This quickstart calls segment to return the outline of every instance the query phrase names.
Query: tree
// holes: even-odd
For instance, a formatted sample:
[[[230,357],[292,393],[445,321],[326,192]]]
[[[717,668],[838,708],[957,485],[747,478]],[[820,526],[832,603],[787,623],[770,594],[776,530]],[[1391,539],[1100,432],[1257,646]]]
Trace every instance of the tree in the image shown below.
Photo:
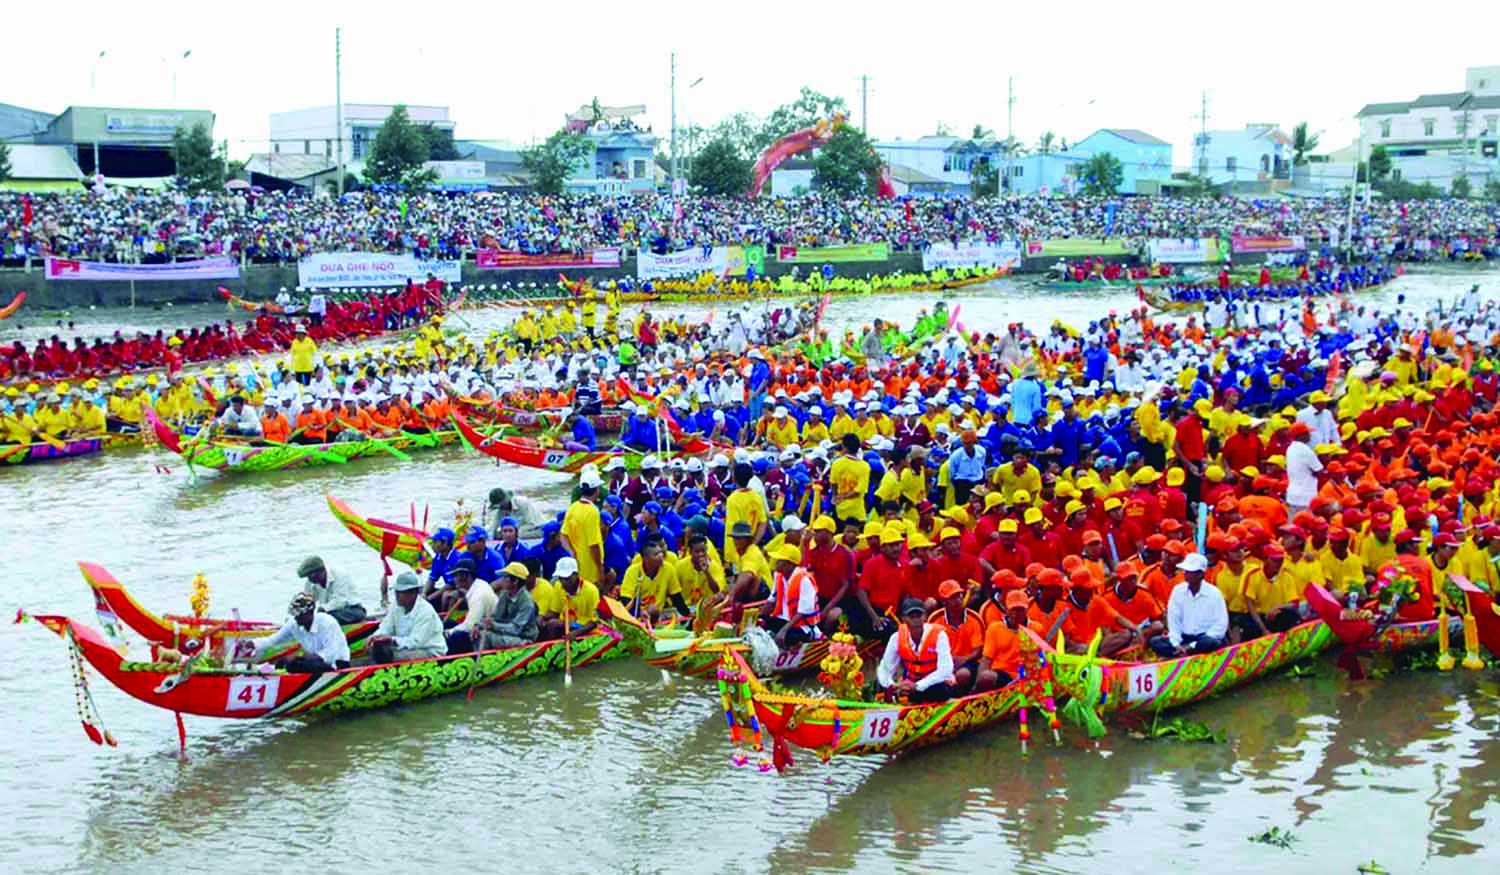
[[[1371,149],[1368,159],[1368,170],[1371,180],[1377,183],[1386,178],[1391,173],[1392,163],[1388,153],[1383,145],[1376,145]]]
[[[418,128],[427,145],[429,161],[447,161],[458,160],[462,157],[455,143],[452,129],[439,128],[432,124],[424,124]]]
[[[814,185],[818,190],[850,194],[873,194],[876,190],[882,169],[882,163],[865,134],[851,125],[841,125],[832,135],[827,143],[818,150],[814,158]]]
[[[803,86],[797,99],[774,110],[761,127],[751,146],[751,153],[758,153],[777,139],[793,131],[812,126],[818,119],[831,120],[835,114],[848,114],[848,107],[842,97],[830,97]]]
[[[996,196],[999,192],[999,175],[989,158],[985,157],[976,161],[971,168],[971,189],[973,196],[978,197]]]
[[[12,172],[12,167],[10,161],[10,149],[8,144],[0,140],[0,182],[9,179]]]
[[[1452,197],[1466,199],[1472,196],[1472,186],[1467,176],[1458,176],[1453,179],[1450,188],[1450,193]]]
[[[694,156],[689,177],[690,185],[710,196],[743,196],[751,185],[752,163],[730,140],[719,138],[710,142]]]
[[[1175,193],[1181,197],[1192,198],[1213,197],[1217,193],[1210,179],[1188,172],[1173,173],[1173,179],[1185,183],[1180,187],[1175,189]]]
[[[428,141],[421,128],[411,123],[405,104],[396,104],[378,131],[365,163],[364,178],[372,184],[394,184],[419,189],[436,179],[436,173],[423,166],[429,157]]]
[[[1306,121],[1296,124],[1292,136],[1293,166],[1300,166],[1307,163],[1308,156],[1317,149],[1320,139],[1320,133],[1309,133],[1308,125]]]
[[[992,138],[995,136],[993,129],[987,128],[979,123],[977,123],[973,126],[970,139],[980,141]]]
[[[1500,180],[1492,179],[1487,181],[1485,188],[1485,198],[1492,201],[1500,202]],[[0,161],[0,165],[3,165],[4,161]],[[3,178],[3,174],[0,174],[0,178]]]
[[[764,148],[757,145],[760,132],[764,125],[757,117],[750,113],[738,112],[723,118],[710,132],[712,140],[725,140],[735,147],[742,155],[757,155]]]
[[[1055,151],[1055,143],[1056,137],[1054,133],[1049,130],[1042,133],[1039,137],[1035,150],[1037,154],[1044,155],[1049,154]]]
[[[1118,158],[1107,152],[1101,152],[1091,157],[1081,168],[1082,193],[1087,196],[1110,196],[1116,193],[1123,180],[1123,167]]]
[[[948,125],[940,120],[936,125],[935,136],[945,137],[953,135]]]
[[[189,129],[180,127],[174,131],[172,142],[172,154],[179,183],[192,192],[222,191],[225,181],[225,155],[217,150],[206,127],[200,123]]]
[[[561,194],[568,179],[572,177],[581,160],[593,152],[593,143],[587,136],[560,129],[551,135],[542,143],[522,150],[520,155],[523,166],[530,175],[534,191],[545,194]]]

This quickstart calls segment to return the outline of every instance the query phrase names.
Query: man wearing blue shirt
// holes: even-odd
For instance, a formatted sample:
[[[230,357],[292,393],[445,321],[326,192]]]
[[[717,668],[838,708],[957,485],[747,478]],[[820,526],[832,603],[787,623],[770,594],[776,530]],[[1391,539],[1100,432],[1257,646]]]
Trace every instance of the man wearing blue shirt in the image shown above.
[[[464,537],[465,550],[464,554],[473,561],[475,568],[475,577],[486,582],[493,582],[500,574],[504,564],[494,552],[487,547],[488,533],[482,526],[474,526],[467,531]]]
[[[567,426],[571,422],[572,446],[567,447],[571,451],[597,451],[597,438],[595,429],[589,417],[569,409],[565,408],[563,412],[563,425]]]
[[[430,596],[433,591],[453,583],[453,570],[456,563],[464,554],[454,548],[455,534],[451,528],[441,527],[429,539],[432,551],[429,579],[426,594]]]
[[[976,431],[969,429],[964,431],[961,437],[961,445],[948,459],[950,481],[953,485],[955,502],[960,505],[966,504],[973,489],[984,481],[986,465],[986,449],[978,443]]]

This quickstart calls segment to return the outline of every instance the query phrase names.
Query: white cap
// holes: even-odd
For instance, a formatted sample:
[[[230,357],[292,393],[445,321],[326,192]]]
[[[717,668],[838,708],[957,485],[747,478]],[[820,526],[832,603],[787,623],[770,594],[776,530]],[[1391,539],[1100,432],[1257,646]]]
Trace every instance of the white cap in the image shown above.
[[[680,458],[674,458],[668,461],[667,466],[668,470],[680,470],[684,468],[684,461]]]
[[[626,466],[623,458],[616,456],[606,463],[604,470],[606,472],[611,472],[617,470],[624,470]]]
[[[685,464],[685,470],[690,473],[701,473],[704,469],[703,462],[698,458],[694,457],[687,460]]]
[[[579,486],[587,488],[597,488],[602,484],[599,475],[595,472],[585,471],[580,475],[579,482]]]
[[[1202,554],[1194,552],[1187,555],[1179,565],[1180,570],[1187,572],[1199,572],[1206,571],[1208,567],[1208,563],[1206,557]]]
[[[774,410],[773,417],[779,419],[786,418],[788,415],[788,410],[782,406],[777,406]]]
[[[735,463],[745,463],[747,464],[751,462],[751,455],[749,450],[743,447],[739,447],[734,450],[733,456]]]
[[[729,459],[724,453],[717,453],[712,458],[710,462],[710,467],[729,467]]]
[[[781,461],[790,461],[795,460],[799,457],[797,451],[789,447],[782,450],[779,457]]]
[[[856,412],[861,412],[865,411],[869,408],[866,403],[862,401],[853,404],[853,410]]]
[[[806,524],[798,517],[794,515],[788,515],[781,521],[781,530],[784,532],[793,532],[805,530]]]
[[[648,454],[641,460],[641,469],[660,468],[661,464],[659,458],[653,454]]]
[[[579,570],[577,560],[572,557],[563,557],[557,561],[554,576],[556,578],[565,578],[578,573]]]

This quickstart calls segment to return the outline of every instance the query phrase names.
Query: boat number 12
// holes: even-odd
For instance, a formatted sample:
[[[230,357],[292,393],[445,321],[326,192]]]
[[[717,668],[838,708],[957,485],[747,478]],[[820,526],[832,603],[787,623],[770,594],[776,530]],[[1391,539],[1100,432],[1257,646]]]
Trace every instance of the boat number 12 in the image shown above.
[[[888,710],[874,710],[865,712],[864,716],[860,741],[863,744],[885,744],[893,739],[899,720],[899,710],[892,709]]]
[[[279,676],[272,675],[257,677],[235,677],[230,680],[226,705],[226,711],[263,710],[268,709],[276,705],[279,688]]]
[[[1137,666],[1130,670],[1127,679],[1128,686],[1127,695],[1127,701],[1133,702],[1150,700],[1156,693],[1157,679],[1156,666]]]

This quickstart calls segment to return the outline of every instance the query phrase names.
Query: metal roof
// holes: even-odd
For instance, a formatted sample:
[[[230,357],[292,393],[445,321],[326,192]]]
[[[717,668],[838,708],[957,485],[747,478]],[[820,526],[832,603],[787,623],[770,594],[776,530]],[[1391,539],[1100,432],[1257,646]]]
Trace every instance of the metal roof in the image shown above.
[[[1460,108],[1471,95],[1467,92],[1452,92],[1450,93],[1442,93],[1422,95],[1410,104],[1411,108],[1433,107]]]
[[[60,146],[24,144],[16,143],[9,146],[12,177],[16,179],[47,180],[79,180],[83,178],[83,173],[67,148]]]
[[[1398,114],[1406,112],[1412,105],[1408,102],[1369,103],[1357,113],[1357,117]]]
[[[1165,141],[1138,129],[1109,128],[1102,131],[1131,142],[1144,145],[1157,145],[1166,146],[1171,144]]]

